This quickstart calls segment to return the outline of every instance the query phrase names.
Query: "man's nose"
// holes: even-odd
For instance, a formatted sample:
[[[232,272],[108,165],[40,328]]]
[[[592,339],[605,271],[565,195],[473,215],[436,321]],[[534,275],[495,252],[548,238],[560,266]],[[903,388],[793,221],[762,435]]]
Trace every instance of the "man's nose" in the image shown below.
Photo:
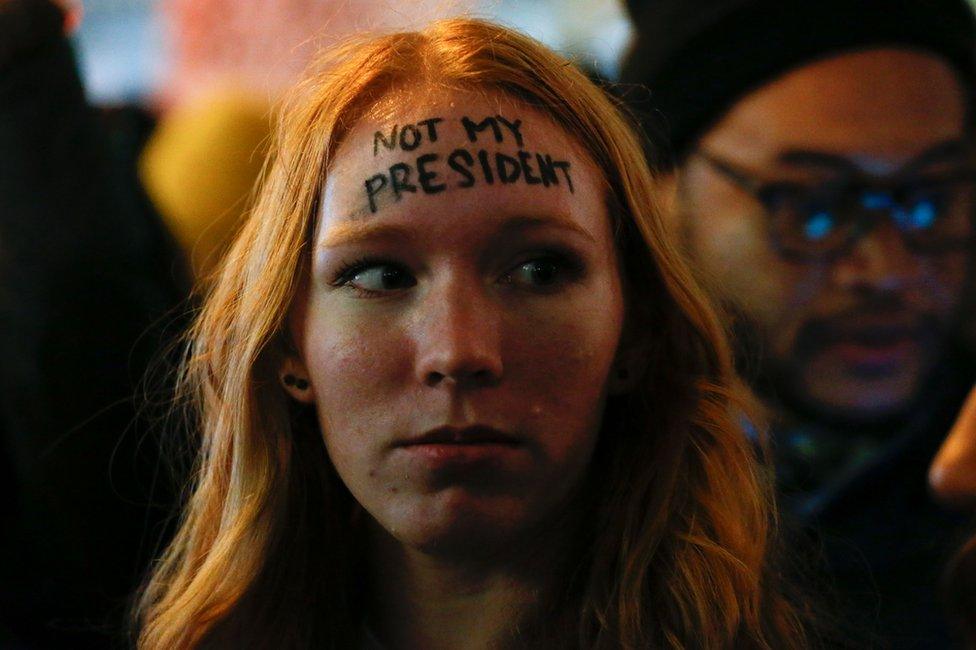
[[[919,278],[922,268],[921,259],[909,249],[901,233],[887,218],[853,244],[850,250],[835,261],[833,269],[835,280],[839,286],[850,289],[866,289],[883,292],[899,291],[914,283]]]
[[[966,507],[976,506],[976,387],[963,406],[960,416],[933,462],[929,474],[929,482],[933,492],[939,499],[951,505]]]
[[[424,297],[417,314],[415,325],[416,373],[418,380],[429,386],[477,387],[494,385],[501,379],[503,372],[501,344],[501,320],[500,307],[479,282],[452,278],[431,289]]]

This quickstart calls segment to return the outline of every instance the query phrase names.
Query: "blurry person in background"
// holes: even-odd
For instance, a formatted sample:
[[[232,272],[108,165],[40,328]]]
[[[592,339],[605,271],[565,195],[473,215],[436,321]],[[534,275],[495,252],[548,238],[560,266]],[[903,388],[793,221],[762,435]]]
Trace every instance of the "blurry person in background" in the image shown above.
[[[949,640],[935,594],[960,518],[933,504],[926,488],[927,467],[954,420],[974,377],[972,363],[952,348],[973,249],[973,156],[971,126],[976,34],[971,7],[964,0],[769,2],[750,0],[630,1],[639,36],[623,68],[623,81],[649,85],[641,111],[648,116],[649,131],[663,132],[673,143],[671,158],[654,160],[668,172],[675,191],[672,218],[703,281],[722,300],[734,322],[741,366],[774,415],[773,435],[782,501],[798,520],[821,534],[824,552],[850,619],[873,626],[894,647],[945,647]]]
[[[110,648],[119,643],[128,600],[162,534],[171,501],[150,440],[134,399],[140,379],[162,345],[162,333],[153,327],[183,297],[186,288],[174,272],[175,252],[139,187],[132,168],[115,163],[106,134],[85,100],[65,31],[77,17],[44,0],[1,0],[0,9],[0,385],[0,648]]]
[[[239,226],[248,207],[254,185],[264,164],[271,130],[270,109],[317,51],[360,29],[385,29],[422,24],[436,17],[472,8],[471,0],[423,0],[412,2],[408,12],[392,10],[388,0],[359,0],[353,4],[331,0],[163,0],[157,5],[168,43],[166,76],[152,103],[159,119],[138,159],[139,172],[149,194],[188,259],[193,275],[201,280],[209,276]]]
[[[929,477],[933,493],[950,507],[963,509],[972,514],[976,512],[976,390],[973,390],[964,406],[961,415],[932,464]],[[972,536],[964,545],[950,564],[947,574],[946,594],[951,612],[966,636],[968,648],[976,648],[976,536]]]

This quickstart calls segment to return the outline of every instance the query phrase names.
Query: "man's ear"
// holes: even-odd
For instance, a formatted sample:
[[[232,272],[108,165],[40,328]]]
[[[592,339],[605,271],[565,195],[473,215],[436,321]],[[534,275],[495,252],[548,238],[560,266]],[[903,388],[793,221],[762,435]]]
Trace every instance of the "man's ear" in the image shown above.
[[[278,375],[279,381],[286,392],[297,401],[304,404],[314,404],[315,400],[314,388],[311,383],[307,369],[297,352],[291,352],[284,356],[280,365]]]
[[[676,168],[666,172],[660,172],[655,179],[659,207],[661,212],[662,219],[667,227],[672,228],[677,228],[678,214],[679,170]]]

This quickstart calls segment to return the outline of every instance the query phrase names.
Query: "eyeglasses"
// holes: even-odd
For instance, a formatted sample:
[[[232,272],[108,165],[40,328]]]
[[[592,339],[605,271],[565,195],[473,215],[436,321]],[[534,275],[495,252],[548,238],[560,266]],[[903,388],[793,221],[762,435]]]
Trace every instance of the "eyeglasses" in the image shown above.
[[[974,238],[974,219],[976,171],[966,168],[945,173],[878,179],[858,174],[849,174],[830,182],[814,186],[788,182],[766,182],[725,160],[701,150],[695,154],[735,185],[754,197],[764,208],[769,218],[770,232],[774,245],[783,257],[806,260],[831,258],[842,255],[881,221],[888,219],[900,233],[907,247],[915,252],[931,254],[966,248]]]

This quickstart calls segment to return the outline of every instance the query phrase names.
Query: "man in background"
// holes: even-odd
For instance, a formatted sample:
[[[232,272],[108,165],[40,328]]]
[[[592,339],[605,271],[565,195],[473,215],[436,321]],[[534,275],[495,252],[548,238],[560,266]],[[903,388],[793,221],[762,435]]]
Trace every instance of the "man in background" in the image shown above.
[[[630,1],[639,36],[623,68],[623,81],[648,84],[649,93],[639,107],[650,130],[670,138],[673,157],[656,161],[675,190],[673,216],[701,278],[726,307],[733,320],[742,369],[774,414],[772,437],[783,504],[800,522],[819,532],[830,571],[837,582],[844,611],[856,624],[873,629],[894,647],[946,647],[950,637],[938,606],[937,583],[961,522],[929,499],[925,472],[974,378],[972,365],[952,348],[961,304],[971,278],[974,194],[971,119],[976,39],[972,9],[964,0],[769,2],[750,0]]]

